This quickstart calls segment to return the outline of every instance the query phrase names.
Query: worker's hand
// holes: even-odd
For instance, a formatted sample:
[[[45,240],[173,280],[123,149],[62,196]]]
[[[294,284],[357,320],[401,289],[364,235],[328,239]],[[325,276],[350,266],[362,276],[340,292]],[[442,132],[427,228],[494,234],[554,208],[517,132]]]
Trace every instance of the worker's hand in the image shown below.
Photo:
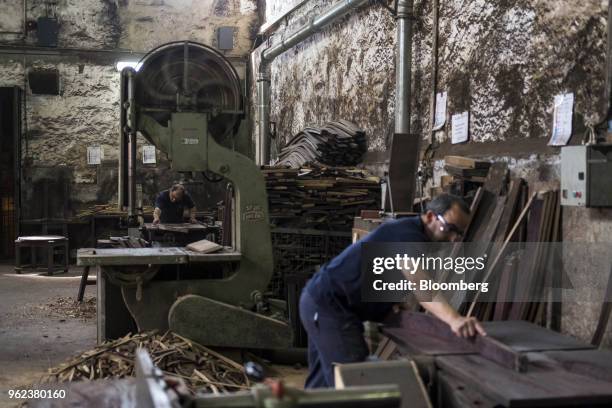
[[[454,334],[460,337],[467,338],[473,337],[477,334],[484,336],[487,334],[477,319],[473,317],[468,317],[460,316],[450,322],[450,327]]]
[[[160,222],[160,220],[158,219],[154,219],[152,223],[154,225],[158,225]]]
[[[195,217],[191,217],[189,221],[190,223],[194,224],[198,222],[196,218]]]

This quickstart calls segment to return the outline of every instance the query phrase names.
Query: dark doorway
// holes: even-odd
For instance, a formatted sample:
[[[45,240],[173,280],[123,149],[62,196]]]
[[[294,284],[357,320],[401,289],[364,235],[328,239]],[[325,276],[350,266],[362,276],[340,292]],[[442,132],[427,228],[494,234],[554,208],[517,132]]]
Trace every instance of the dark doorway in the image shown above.
[[[20,89],[13,87],[1,87],[0,92],[0,259],[14,258],[14,241],[18,234],[19,201],[20,129],[21,118],[20,99]]]

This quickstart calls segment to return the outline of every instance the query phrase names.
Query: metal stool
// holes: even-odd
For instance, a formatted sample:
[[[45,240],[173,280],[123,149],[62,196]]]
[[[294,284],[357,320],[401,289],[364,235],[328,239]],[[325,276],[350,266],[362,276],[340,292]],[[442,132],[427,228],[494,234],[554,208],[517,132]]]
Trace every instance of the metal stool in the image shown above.
[[[69,264],[69,249],[68,240],[65,236],[47,235],[42,235],[38,236],[28,236],[18,237],[15,241],[15,269],[16,273],[20,273],[25,268],[32,268],[37,269],[37,265],[35,257],[35,252],[37,248],[43,248],[47,250],[47,274],[51,275],[56,271],[62,270],[67,273]],[[31,248],[31,259],[32,263],[28,265],[21,265],[21,248]],[[63,247],[64,251],[64,264],[56,265],[54,261],[54,250],[58,247]]]

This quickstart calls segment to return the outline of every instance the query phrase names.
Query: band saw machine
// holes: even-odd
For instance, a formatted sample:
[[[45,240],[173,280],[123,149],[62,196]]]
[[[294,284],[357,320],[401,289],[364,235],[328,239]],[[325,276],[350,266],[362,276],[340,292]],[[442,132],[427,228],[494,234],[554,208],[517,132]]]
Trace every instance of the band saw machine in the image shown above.
[[[98,267],[98,341],[118,337],[130,331],[131,316],[140,331],[169,329],[205,345],[247,348],[285,348],[291,345],[292,330],[283,317],[284,302],[265,298],[264,293],[274,271],[265,180],[257,165],[248,157],[237,150],[235,136],[244,126],[244,102],[239,78],[231,63],[215,49],[193,42],[177,42],[164,45],[148,53],[139,63],[140,69],[125,68],[122,74],[121,106],[122,110],[122,153],[126,153],[127,163],[121,173],[120,188],[127,190],[129,219],[133,222],[135,217],[136,138],[139,133],[168,156],[174,170],[181,172],[202,172],[222,177],[232,184],[234,192],[232,227],[232,245],[216,253],[202,255],[182,247],[144,248],[88,248],[78,250],[78,265]]]

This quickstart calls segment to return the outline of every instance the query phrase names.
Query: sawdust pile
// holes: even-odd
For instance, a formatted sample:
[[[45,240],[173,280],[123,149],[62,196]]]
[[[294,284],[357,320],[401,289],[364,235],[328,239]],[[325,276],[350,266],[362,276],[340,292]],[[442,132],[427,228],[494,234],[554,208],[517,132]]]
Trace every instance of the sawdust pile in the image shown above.
[[[59,296],[52,299],[43,304],[27,305],[22,312],[22,317],[27,318],[32,318],[39,316],[63,320],[68,318],[73,319],[78,319],[84,321],[90,321],[96,319],[96,297],[87,298],[81,303],[77,302],[74,297],[66,296]]]

